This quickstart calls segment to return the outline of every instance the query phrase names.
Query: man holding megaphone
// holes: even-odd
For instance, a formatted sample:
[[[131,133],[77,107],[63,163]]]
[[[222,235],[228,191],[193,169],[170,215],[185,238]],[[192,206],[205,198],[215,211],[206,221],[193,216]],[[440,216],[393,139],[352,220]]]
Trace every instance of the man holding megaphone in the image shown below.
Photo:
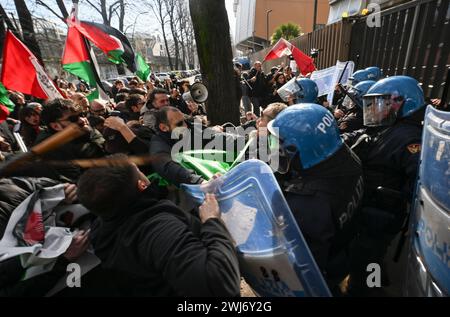
[[[198,104],[205,102],[208,96],[208,92],[206,86],[200,83],[196,83],[191,87],[190,91],[183,94],[183,99],[186,103],[189,111],[189,115],[193,116],[198,115],[206,115],[204,109]]]

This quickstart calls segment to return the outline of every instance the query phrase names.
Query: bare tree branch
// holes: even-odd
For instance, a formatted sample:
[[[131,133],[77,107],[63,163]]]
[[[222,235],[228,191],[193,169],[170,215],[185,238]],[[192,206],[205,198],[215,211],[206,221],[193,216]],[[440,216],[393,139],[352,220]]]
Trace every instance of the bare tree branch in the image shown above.
[[[117,8],[118,8],[119,5],[120,7],[120,0],[115,1],[113,4],[112,3],[109,7],[109,20],[110,22],[114,13],[114,11],[116,11],[116,8]],[[116,7],[115,9],[114,7],[115,7]]]
[[[165,46],[169,64],[169,68],[173,69],[173,66],[168,42],[165,28],[166,18],[168,14],[164,9],[164,0],[152,0],[152,3],[148,3],[148,7],[152,10],[156,18],[160,24],[162,29],[162,33]]]
[[[89,0],[86,0],[87,3],[98,12],[103,16],[103,14],[101,10],[94,4]]]
[[[64,17],[60,15],[49,6],[41,0],[36,0],[36,4],[37,4],[45,8],[51,12],[57,17],[63,21],[64,22],[65,22],[65,18]]]

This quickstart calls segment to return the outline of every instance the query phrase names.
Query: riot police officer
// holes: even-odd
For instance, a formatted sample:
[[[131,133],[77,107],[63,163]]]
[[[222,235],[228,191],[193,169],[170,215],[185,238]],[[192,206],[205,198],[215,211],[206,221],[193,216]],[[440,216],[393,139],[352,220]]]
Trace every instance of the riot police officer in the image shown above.
[[[300,89],[299,90],[295,95],[297,104],[298,103],[314,103],[317,101],[318,93],[318,87],[316,83],[312,80],[308,78],[301,78],[296,80],[296,83]]]
[[[368,291],[366,283],[367,275],[366,271],[368,263],[376,263],[381,266],[389,244],[405,223],[407,212],[407,202],[411,200],[414,188],[421,147],[422,123],[424,115],[425,104],[423,92],[416,80],[406,76],[394,76],[382,80],[373,85],[363,98],[363,108],[364,124],[367,128],[365,132],[352,147],[363,163],[365,187],[362,212],[359,220],[362,228],[353,252],[352,271],[349,286],[350,291],[354,294],[363,294]]]
[[[335,111],[334,115],[337,120],[339,129],[341,133],[346,133],[354,131],[363,128],[363,95],[365,95],[370,88],[372,86],[377,82],[368,80],[359,83],[348,90],[347,95],[344,99],[341,108]]]
[[[348,79],[351,81],[351,85],[354,86],[359,83],[363,81],[371,80],[376,81],[380,80],[383,77],[382,72],[380,68],[375,66],[371,66],[373,67],[368,67],[365,69],[359,70],[353,73],[351,77]]]
[[[362,168],[359,160],[341,140],[337,126],[332,114],[322,106],[310,103],[290,106],[278,114],[276,118],[269,123],[268,128],[270,133],[269,144],[273,158],[270,165],[274,168],[273,160],[278,159],[277,171],[285,176],[280,182],[288,203],[320,269],[332,290],[337,284],[348,272],[348,253],[347,247],[354,236],[355,230],[353,220],[362,200],[363,190]]]

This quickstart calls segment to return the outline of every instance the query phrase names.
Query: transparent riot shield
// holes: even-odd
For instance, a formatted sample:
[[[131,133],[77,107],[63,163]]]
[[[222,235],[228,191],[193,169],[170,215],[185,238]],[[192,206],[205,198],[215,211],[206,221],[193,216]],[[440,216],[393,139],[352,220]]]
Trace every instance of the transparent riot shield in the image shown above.
[[[411,237],[408,261],[407,281],[405,290],[407,296],[448,296],[450,289],[450,113],[439,111],[429,106],[426,112],[422,144],[421,161],[413,211],[411,215],[410,229]]]
[[[221,177],[211,181],[205,185],[181,185],[183,189],[194,198],[199,205],[204,199],[204,193],[210,192],[216,195],[222,213],[222,217],[236,244],[239,256],[241,272],[246,281],[258,295],[270,297],[283,296],[332,296],[319,270],[274,176],[270,167],[261,161],[255,160],[249,160],[240,164]]]

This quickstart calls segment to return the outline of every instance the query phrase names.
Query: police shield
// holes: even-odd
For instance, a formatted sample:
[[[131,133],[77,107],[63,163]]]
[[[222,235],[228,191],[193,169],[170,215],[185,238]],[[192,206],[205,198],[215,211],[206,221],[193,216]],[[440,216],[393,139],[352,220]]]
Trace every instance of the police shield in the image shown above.
[[[277,182],[269,166],[259,160],[249,160],[240,164],[220,178],[211,181],[205,185],[182,185],[182,189],[188,193],[199,203],[203,202],[205,192],[211,192],[215,194],[220,206],[222,217],[236,244],[239,257],[241,272],[247,282],[258,295],[270,297],[283,296],[331,296],[327,286],[318,268]]]
[[[414,208],[411,218],[410,226],[411,238],[410,251],[408,261],[408,269],[406,295],[411,296],[450,296],[450,186],[450,113],[439,111],[429,106],[426,112],[422,144],[421,161],[414,203]]]

